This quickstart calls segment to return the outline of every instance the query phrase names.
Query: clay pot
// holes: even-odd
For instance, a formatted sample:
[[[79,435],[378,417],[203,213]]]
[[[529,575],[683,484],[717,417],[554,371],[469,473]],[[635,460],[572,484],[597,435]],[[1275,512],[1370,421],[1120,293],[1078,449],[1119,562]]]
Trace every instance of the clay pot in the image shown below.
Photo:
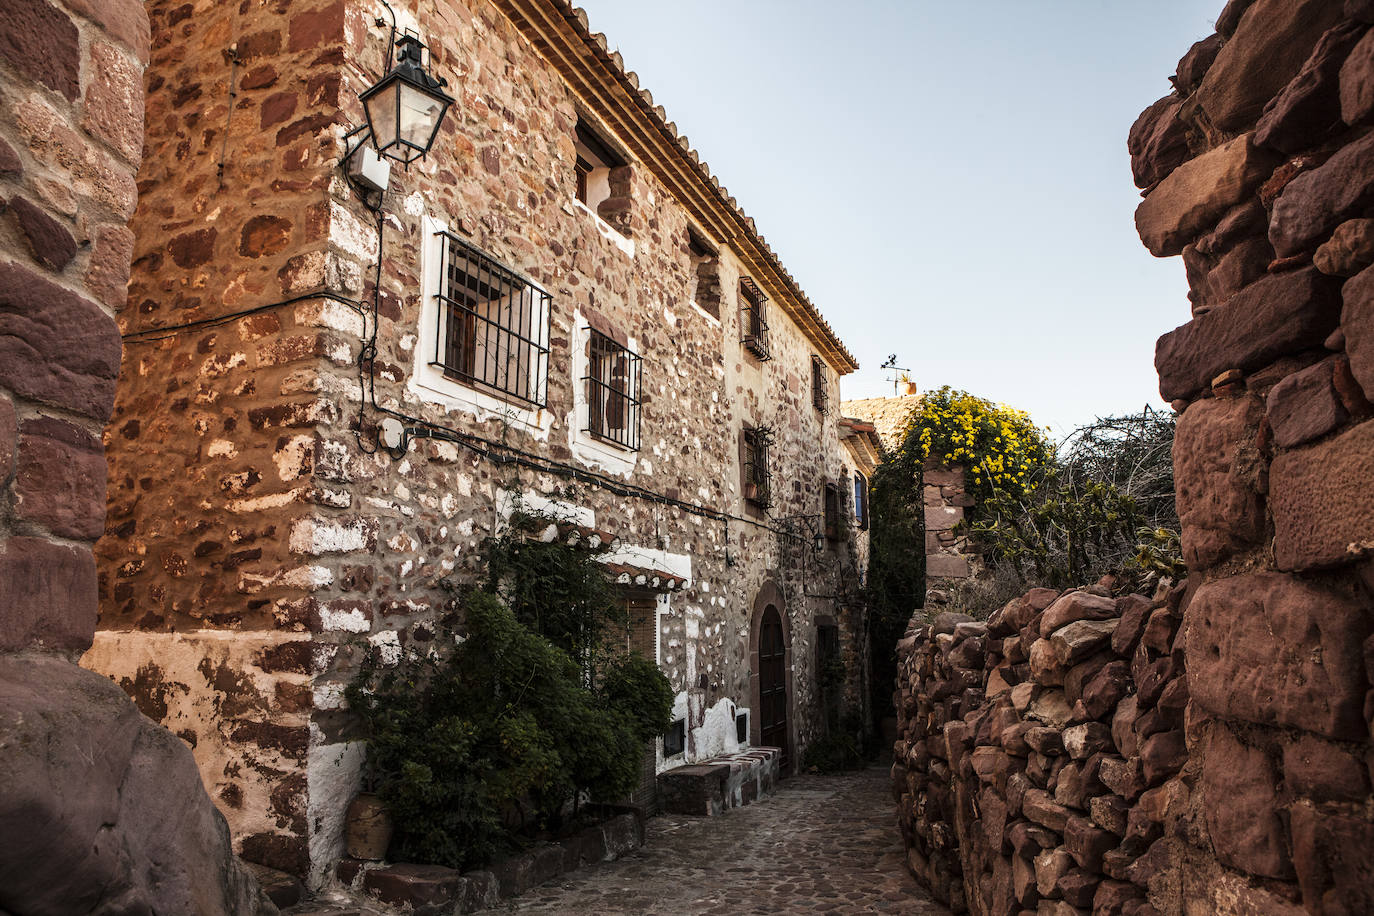
[[[349,856],[361,860],[384,860],[393,831],[393,826],[389,811],[380,797],[370,793],[359,793],[349,804],[346,814],[346,848]]]

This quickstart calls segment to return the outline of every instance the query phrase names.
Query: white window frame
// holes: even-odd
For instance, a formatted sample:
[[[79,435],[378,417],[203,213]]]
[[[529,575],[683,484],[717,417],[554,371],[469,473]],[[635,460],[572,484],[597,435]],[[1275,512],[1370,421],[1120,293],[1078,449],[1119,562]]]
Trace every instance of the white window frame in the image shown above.
[[[509,402],[496,395],[445,375],[441,368],[430,364],[438,344],[440,276],[444,268],[445,244],[442,233],[449,231],[447,223],[428,214],[422,216],[421,303],[414,356],[414,366],[406,388],[423,401],[441,406],[447,411],[462,411],[482,421],[497,419],[524,430],[541,439],[546,439],[552,427],[553,414],[550,410],[521,403]],[[540,329],[542,346],[548,348],[552,308],[548,322]],[[531,365],[531,376],[538,371],[537,365]],[[542,287],[522,277],[542,292]]]

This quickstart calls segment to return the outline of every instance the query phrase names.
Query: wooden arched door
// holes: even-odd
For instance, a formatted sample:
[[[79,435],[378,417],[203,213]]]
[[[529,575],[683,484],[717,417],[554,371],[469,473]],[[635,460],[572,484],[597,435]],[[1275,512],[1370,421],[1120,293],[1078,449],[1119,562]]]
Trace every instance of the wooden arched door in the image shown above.
[[[760,737],[762,745],[780,748],[784,770],[789,758],[787,713],[788,707],[786,649],[781,618],[776,607],[770,604],[766,608],[761,620],[758,647]]]

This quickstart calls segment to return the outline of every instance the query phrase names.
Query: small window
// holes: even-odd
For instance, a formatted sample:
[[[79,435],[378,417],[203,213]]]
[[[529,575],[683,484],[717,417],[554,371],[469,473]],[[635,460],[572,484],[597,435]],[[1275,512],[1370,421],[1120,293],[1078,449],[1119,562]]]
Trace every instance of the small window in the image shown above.
[[[721,290],[719,253],[695,230],[689,227],[688,232],[688,251],[691,262],[691,272],[689,276],[689,299],[701,309],[716,318],[720,318]]]
[[[640,391],[642,359],[627,348],[594,328],[589,328],[587,375],[584,379],[588,406],[588,432],[597,438],[609,441],[631,450],[638,450],[640,443]]]
[[[829,393],[826,366],[822,358],[813,354],[811,372],[813,406],[824,413],[827,409]]]
[[[547,404],[548,337],[551,296],[459,237],[442,231],[445,253],[437,298],[440,304],[433,364],[447,377],[472,386],[490,389],[536,407]]]
[[[762,426],[745,429],[743,435],[743,456],[742,466],[744,499],[762,510],[772,506],[771,485],[771,474],[769,470],[769,451],[773,438],[771,429]]]
[[[832,542],[840,539],[841,528],[840,524],[839,487],[831,482],[824,485],[823,506],[823,520],[825,537]]]
[[[677,719],[669,727],[663,736],[663,753],[665,758],[682,754],[685,749],[685,719]]]
[[[735,718],[737,743],[744,745],[749,744],[749,731],[748,710],[737,713]]]
[[[769,349],[768,328],[765,311],[767,298],[749,277],[740,278],[738,293],[742,338],[743,345],[760,360],[770,360]]]
[[[625,158],[619,154],[584,120],[579,120],[576,129],[576,198],[596,212],[601,203],[614,196],[611,177],[611,170],[627,164]]]
[[[860,530],[867,530],[869,526],[868,491],[869,486],[867,478],[863,474],[855,472],[853,483],[854,497],[853,509],[856,522]]]

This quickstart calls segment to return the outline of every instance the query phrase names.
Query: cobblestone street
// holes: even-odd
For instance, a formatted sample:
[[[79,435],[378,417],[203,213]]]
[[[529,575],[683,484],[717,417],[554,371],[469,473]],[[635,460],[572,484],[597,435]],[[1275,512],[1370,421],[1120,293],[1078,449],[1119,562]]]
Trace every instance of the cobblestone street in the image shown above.
[[[693,916],[697,914],[890,913],[911,916],[948,916],[948,910],[931,900],[906,870],[885,763],[855,773],[836,776],[798,776],[783,781],[777,793],[765,801],[712,818],[665,815],[648,821],[646,846],[618,860],[589,867],[537,888],[486,913],[538,913],[583,916],[614,914]],[[335,894],[287,912],[308,916],[386,916],[394,910]]]
[[[887,765],[841,776],[800,776],[785,780],[776,794],[762,803],[731,811],[719,818],[659,817],[649,821],[645,847],[617,861],[589,868],[534,890],[488,913],[625,914],[681,914],[892,913],[945,916],[949,911],[929,899],[907,871],[894,814]]]

